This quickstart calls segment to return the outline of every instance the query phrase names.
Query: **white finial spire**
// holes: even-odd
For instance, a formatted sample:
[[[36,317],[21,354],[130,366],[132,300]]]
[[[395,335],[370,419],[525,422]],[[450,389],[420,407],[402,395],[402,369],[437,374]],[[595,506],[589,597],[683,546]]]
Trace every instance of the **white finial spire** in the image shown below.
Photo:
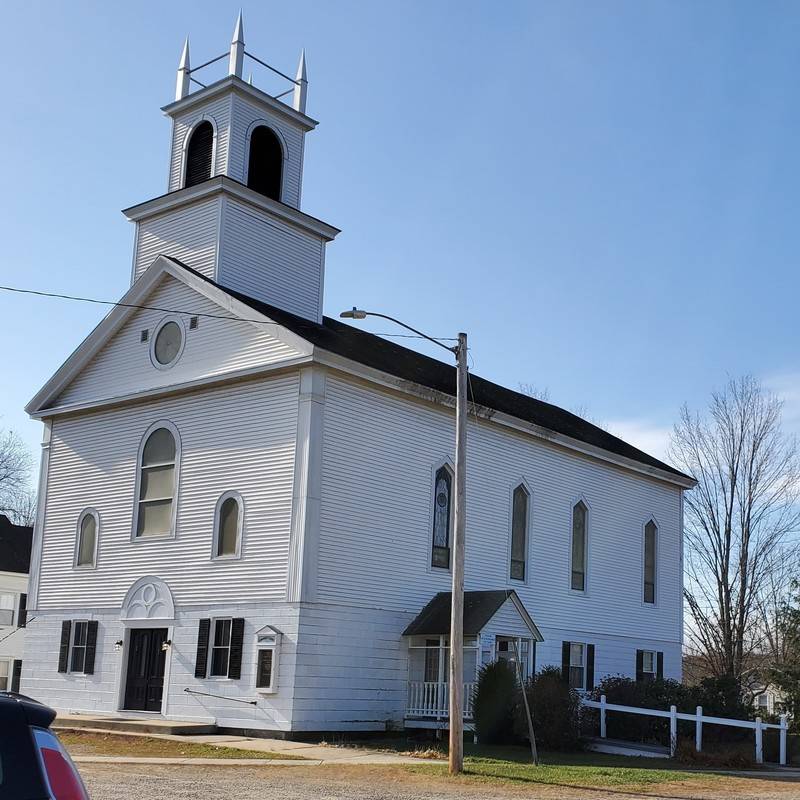
[[[293,93],[293,109],[305,114],[308,81],[307,80],[305,50],[302,49],[300,59],[296,75],[296,81]]]
[[[242,77],[243,63],[245,45],[243,31],[243,24],[242,13],[240,9],[231,43],[229,63],[229,75],[234,75],[240,78]]]
[[[190,87],[190,67],[189,44],[189,39],[187,35],[183,49],[177,73],[175,100],[179,100],[188,95]]]
[[[249,74],[248,78],[247,83],[252,86],[253,84],[253,75],[252,70]]]

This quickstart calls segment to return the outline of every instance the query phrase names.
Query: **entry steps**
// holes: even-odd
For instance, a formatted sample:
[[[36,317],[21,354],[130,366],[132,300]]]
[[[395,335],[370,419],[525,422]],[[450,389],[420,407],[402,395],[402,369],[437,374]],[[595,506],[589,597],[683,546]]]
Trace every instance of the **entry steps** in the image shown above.
[[[597,752],[620,755],[645,757],[652,758],[670,758],[669,748],[658,745],[654,745],[621,740],[597,737],[589,740],[588,749]]]
[[[218,727],[213,723],[197,722],[165,719],[161,717],[133,716],[115,716],[80,714],[59,714],[56,718],[52,727],[57,728],[86,728],[111,732],[118,731],[133,733],[155,733],[175,735],[203,735],[216,733]]]

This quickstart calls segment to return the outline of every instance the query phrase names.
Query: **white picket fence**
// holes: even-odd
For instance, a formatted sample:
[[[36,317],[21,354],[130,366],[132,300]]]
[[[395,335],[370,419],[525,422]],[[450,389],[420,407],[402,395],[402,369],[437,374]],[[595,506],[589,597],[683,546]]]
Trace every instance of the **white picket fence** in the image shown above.
[[[695,722],[695,747],[697,752],[702,751],[703,724],[711,724],[752,729],[755,733],[755,759],[758,764],[763,764],[763,730],[768,729],[780,730],[779,763],[785,766],[787,757],[787,742],[788,718],[786,714],[781,715],[780,724],[764,723],[759,716],[753,721],[712,717],[703,715],[702,706],[696,706],[696,714],[691,714],[678,712],[676,706],[671,706],[669,711],[650,709],[607,703],[605,695],[601,695],[600,701],[582,699],[583,706],[600,710],[600,738],[606,738],[606,713],[611,712],[621,712],[670,719],[670,755],[674,757],[677,744],[677,724],[679,720]]]

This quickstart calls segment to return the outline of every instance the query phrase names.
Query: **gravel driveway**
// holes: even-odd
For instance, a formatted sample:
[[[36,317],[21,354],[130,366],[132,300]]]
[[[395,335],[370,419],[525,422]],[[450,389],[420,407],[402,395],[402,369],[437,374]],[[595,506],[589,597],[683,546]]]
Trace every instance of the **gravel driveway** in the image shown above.
[[[669,800],[788,800],[800,797],[800,781],[796,779],[727,778],[709,784],[699,776],[697,781],[653,786],[647,794],[623,788],[608,791],[557,786],[515,785],[492,786],[473,782],[469,785],[408,773],[400,769],[346,766],[294,767],[227,767],[81,764],[80,769],[93,800],[302,800],[453,800],[457,798],[541,798],[547,800]]]

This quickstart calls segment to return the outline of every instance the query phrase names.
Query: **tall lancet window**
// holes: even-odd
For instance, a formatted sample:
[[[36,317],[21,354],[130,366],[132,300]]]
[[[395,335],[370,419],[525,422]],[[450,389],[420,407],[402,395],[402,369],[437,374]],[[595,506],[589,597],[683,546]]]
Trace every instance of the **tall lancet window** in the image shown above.
[[[529,494],[524,485],[520,484],[514,489],[512,503],[511,557],[510,562],[510,575],[512,579],[525,581],[526,575],[526,564]]]
[[[202,121],[193,131],[186,150],[185,187],[193,186],[208,180],[211,176],[214,133],[213,127],[209,121]]]
[[[443,466],[436,472],[435,481],[432,546],[432,556],[431,563],[432,567],[450,568],[450,536],[452,477],[448,468]]]
[[[251,132],[247,179],[247,186],[257,192],[277,201],[281,200],[283,153],[280,141],[274,132],[268,126],[260,125]]]

